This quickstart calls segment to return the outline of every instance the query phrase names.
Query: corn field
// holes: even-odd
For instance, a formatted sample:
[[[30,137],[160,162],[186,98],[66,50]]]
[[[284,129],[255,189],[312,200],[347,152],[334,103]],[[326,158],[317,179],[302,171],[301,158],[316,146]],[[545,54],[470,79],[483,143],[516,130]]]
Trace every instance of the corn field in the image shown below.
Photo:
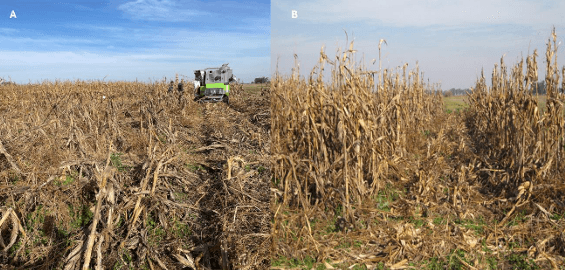
[[[546,71],[545,83],[547,87],[547,108],[544,112],[540,112],[535,96],[536,90],[533,83],[538,81],[537,58],[537,50],[526,59],[525,74],[523,60],[516,64],[509,74],[502,58],[499,70],[496,64],[492,76],[492,87],[487,87],[485,82],[484,75],[478,81],[469,98],[471,116],[468,123],[472,131],[472,135],[482,147],[477,149],[485,161],[497,160],[497,167],[493,170],[504,169],[503,173],[499,174],[502,179],[496,184],[503,184],[506,189],[514,189],[523,184],[528,187],[524,194],[530,197],[533,187],[539,185],[560,185],[562,181],[555,181],[554,177],[562,175],[564,167],[561,161],[565,152],[564,131],[564,94],[559,92],[559,72],[556,60],[557,58],[556,36],[554,31],[548,43],[546,54]],[[565,75],[565,66],[560,73]],[[565,84],[563,79],[561,89]]]
[[[523,60],[508,73],[502,59],[500,69],[495,65],[490,88],[482,76],[468,97],[469,109],[460,113],[446,113],[443,108],[443,98],[438,86],[425,83],[418,68],[407,72],[407,64],[395,70],[372,71],[352,61],[355,52],[352,41],[348,50],[338,53],[333,61],[322,49],[318,64],[307,79],[298,76],[298,64],[288,78],[277,74],[272,83],[272,147],[274,174],[272,207],[274,214],[272,255],[275,266],[283,267],[291,257],[294,264],[317,265],[326,269],[360,266],[370,269],[381,267],[399,269],[411,266],[454,269],[553,267],[564,264],[565,239],[562,233],[565,223],[559,215],[565,213],[562,157],[564,149],[563,135],[564,127],[563,93],[559,93],[559,72],[556,60],[556,36],[554,31],[546,52],[547,66],[548,106],[545,112],[540,112],[532,87],[537,80],[537,52],[527,58],[525,75]],[[326,64],[331,67],[331,80],[327,81],[322,76]],[[565,66],[560,73],[565,76]]]
[[[233,85],[232,107],[221,104],[201,104],[193,101],[193,92],[167,94],[168,83],[165,79],[157,82],[47,81],[38,84],[2,86],[0,102],[0,254],[0,268],[89,269],[212,269],[233,267],[264,268],[269,264],[270,212],[267,194],[269,174],[264,156],[268,156],[269,141],[263,139],[270,128],[266,115],[268,95],[247,95],[240,85]],[[252,100],[251,107],[238,94]]]

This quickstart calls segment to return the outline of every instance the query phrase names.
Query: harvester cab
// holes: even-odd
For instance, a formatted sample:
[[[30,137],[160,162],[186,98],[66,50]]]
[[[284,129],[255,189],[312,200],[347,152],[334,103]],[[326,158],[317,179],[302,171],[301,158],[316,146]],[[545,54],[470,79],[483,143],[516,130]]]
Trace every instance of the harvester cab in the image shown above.
[[[204,102],[217,102],[222,101],[228,104],[229,102],[229,96],[230,88],[229,83],[237,80],[235,76],[233,76],[231,68],[228,67],[228,63],[227,63],[218,68],[207,68],[203,70],[194,70],[195,78],[194,84],[195,94],[195,99]]]

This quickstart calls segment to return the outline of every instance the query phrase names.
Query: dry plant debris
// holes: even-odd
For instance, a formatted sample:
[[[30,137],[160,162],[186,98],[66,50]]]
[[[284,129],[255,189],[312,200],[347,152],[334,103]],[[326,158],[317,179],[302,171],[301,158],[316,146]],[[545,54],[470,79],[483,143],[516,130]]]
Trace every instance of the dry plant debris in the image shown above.
[[[565,153],[564,131],[564,79],[559,90],[559,72],[556,61],[555,33],[553,32],[546,53],[548,76],[544,79],[548,88],[547,110],[541,114],[532,88],[537,79],[536,53],[526,59],[526,75],[521,61],[509,73],[501,60],[501,69],[495,68],[491,87],[481,77],[468,97],[469,109],[460,113],[444,113],[442,96],[434,85],[425,84],[418,69],[407,73],[406,65],[396,70],[368,71],[366,67],[353,62],[353,41],[345,52],[339,52],[333,61],[321,50],[319,63],[307,80],[298,76],[298,64],[291,77],[275,76],[272,85],[272,148],[274,173],[271,188],[274,217],[272,228],[273,239],[272,254],[273,268],[332,269],[558,269],[565,264],[565,163],[561,162]],[[331,81],[327,82],[322,76],[326,64],[331,64]],[[565,66],[560,75],[565,78]]]
[[[252,91],[239,85],[232,85],[233,92],[230,106],[223,104],[201,104],[192,100],[191,93],[167,95],[167,81],[149,82],[58,81],[24,85],[9,85],[0,87],[0,256],[1,269],[264,269],[270,266],[271,218],[269,201],[270,159],[270,90]]]

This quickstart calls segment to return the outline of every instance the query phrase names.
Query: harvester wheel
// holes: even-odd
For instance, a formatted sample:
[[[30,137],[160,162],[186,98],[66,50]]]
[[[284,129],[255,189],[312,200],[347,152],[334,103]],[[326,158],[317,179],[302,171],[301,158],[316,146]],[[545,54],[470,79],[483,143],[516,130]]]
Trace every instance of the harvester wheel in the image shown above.
[[[222,97],[222,101],[228,105],[229,105],[229,96],[225,95]]]

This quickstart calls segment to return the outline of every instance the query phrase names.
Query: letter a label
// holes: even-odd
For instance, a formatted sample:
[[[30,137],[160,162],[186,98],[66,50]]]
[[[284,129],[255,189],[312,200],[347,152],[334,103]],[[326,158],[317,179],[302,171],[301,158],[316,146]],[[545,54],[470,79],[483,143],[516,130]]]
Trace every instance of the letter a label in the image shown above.
[[[10,19],[13,18],[17,18],[15,13],[14,10],[12,10],[10,15]]]

